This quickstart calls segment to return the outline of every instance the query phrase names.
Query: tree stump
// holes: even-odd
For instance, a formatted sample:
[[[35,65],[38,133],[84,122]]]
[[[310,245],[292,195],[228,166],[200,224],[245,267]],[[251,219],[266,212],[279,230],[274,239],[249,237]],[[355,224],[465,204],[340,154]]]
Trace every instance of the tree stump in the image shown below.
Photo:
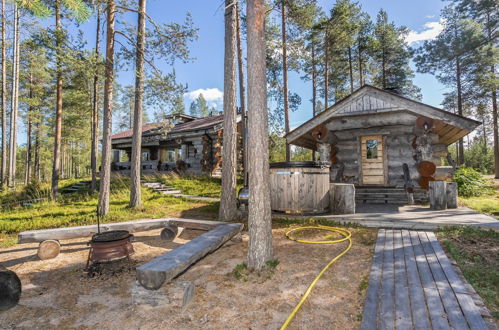
[[[17,305],[19,301],[21,294],[21,282],[18,277],[15,273],[0,265],[0,312],[5,311]]]
[[[446,187],[446,182],[442,181],[430,181],[429,184],[429,194],[430,208],[434,210],[444,210],[447,208]]]
[[[162,230],[160,235],[161,239],[168,241],[173,241],[176,237],[178,233],[178,227],[172,224],[167,224]]]
[[[54,258],[58,256],[60,252],[60,245],[59,241],[55,240],[43,240],[39,245],[38,249],[37,254],[40,260],[45,260]]]
[[[355,188],[353,184],[334,183],[330,185],[330,208],[333,214],[355,214]]]
[[[457,183],[455,182],[446,182],[446,198],[447,208],[457,208],[457,198],[458,194]]]

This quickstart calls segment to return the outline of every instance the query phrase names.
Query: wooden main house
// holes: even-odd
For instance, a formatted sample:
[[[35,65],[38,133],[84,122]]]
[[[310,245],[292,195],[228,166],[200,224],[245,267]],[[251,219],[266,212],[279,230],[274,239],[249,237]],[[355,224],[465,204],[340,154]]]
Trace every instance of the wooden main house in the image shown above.
[[[142,128],[142,173],[152,173],[160,171],[172,171],[180,164],[190,173],[219,175],[221,163],[221,156],[223,121],[223,115],[219,114],[201,118],[181,114],[168,116],[163,122],[145,124]],[[129,174],[130,170],[131,147],[132,143],[132,129],[112,135],[113,158],[112,171]],[[240,122],[240,115],[237,120]]]
[[[292,131],[286,135],[287,142],[294,145],[318,151],[323,161],[331,161],[331,182],[353,183],[359,186],[382,186],[420,188],[427,189],[429,181],[438,180],[451,180],[454,167],[442,165],[452,163],[452,159],[444,162],[449,156],[448,146],[474,130],[480,122],[404,97],[396,93],[365,85]]]

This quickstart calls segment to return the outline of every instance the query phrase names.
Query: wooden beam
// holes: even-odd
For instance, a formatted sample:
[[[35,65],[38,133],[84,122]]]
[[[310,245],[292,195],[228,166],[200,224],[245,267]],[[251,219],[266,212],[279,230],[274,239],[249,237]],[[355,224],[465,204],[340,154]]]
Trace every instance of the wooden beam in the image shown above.
[[[234,223],[226,223],[216,227],[208,232],[175,249],[164,254],[137,268],[137,279],[144,288],[151,290],[157,290],[166,282],[171,280],[183,272],[193,264],[208,254],[214,251],[242,230],[244,224]]]
[[[225,224],[225,222],[187,219],[173,218],[161,218],[159,219],[150,219],[116,223],[105,223],[100,226],[101,232],[113,230],[127,230],[130,232],[137,232],[163,228],[169,224],[173,224],[179,227],[194,229],[209,230],[221,224]],[[98,232],[97,225],[82,226],[61,228],[29,231],[22,232],[18,234],[18,243],[24,243],[41,242],[47,240],[63,240],[68,239],[89,237]]]

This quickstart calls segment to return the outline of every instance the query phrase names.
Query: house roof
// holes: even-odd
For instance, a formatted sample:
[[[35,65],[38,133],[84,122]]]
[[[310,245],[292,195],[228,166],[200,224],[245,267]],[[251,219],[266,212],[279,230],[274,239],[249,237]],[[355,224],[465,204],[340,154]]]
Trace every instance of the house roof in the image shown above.
[[[432,131],[440,136],[440,143],[451,144],[467,134],[481,124],[479,121],[464,117],[445,110],[422,103],[408,98],[396,93],[378,88],[370,85],[364,85],[348,96],[342,99],[322,112],[287,134],[286,137],[288,143],[306,147],[310,147],[315,144],[315,140],[310,135],[311,130],[321,124],[326,124],[334,120],[346,117],[357,116],[375,115],[379,113],[398,112],[408,112],[418,116],[424,116],[434,119],[434,124]]]
[[[194,117],[185,115],[184,117],[191,119],[189,121],[177,124],[168,132],[170,134],[179,133],[196,130],[210,128],[219,124],[223,122],[223,115],[210,116],[201,118]],[[165,122],[161,122],[157,123],[149,123],[142,126],[142,135],[152,135],[156,133],[159,129],[168,125],[170,125]],[[112,140],[128,138],[132,137],[134,130],[130,129],[125,131],[120,132],[111,136]]]

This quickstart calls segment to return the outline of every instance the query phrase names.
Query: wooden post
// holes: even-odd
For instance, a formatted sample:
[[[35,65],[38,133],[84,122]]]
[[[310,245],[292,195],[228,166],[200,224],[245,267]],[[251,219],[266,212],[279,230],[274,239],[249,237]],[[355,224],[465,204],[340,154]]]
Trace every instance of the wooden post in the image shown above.
[[[5,311],[17,305],[19,301],[21,294],[21,283],[18,277],[15,273],[0,265],[0,312]]]
[[[334,183],[330,185],[330,209],[333,214],[355,214],[355,188],[353,184]]]
[[[331,145],[328,143],[318,143],[318,149],[319,153],[320,161],[324,161],[329,162],[331,157],[330,158],[331,149]]]
[[[429,181],[429,192],[430,208],[434,210],[444,210],[447,208],[446,187],[446,182],[442,181]]]
[[[458,194],[457,183],[455,182],[446,182],[446,198],[447,208],[457,208],[457,198]]]

